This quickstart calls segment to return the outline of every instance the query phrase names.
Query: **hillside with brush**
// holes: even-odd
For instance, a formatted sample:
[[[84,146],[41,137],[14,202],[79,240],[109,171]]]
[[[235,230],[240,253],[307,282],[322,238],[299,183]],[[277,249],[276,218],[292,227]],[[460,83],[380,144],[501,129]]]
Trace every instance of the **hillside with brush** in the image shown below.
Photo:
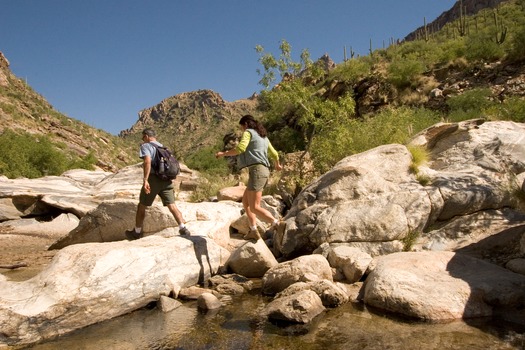
[[[277,87],[262,91],[259,99],[273,142],[277,148],[285,152],[308,150],[320,172],[326,171],[342,158],[383,144],[398,143],[404,144],[419,131],[437,122],[473,119],[525,121],[525,0],[500,2],[494,8],[486,7],[469,16],[465,5],[457,7],[458,15],[439,30],[410,41],[393,41],[389,47],[372,51],[369,55],[353,57],[328,69],[318,62],[301,62],[301,71],[293,65],[283,65],[290,53],[282,51],[279,57],[267,58],[273,54],[263,52],[263,62],[278,62],[263,68],[268,75],[287,77]]]
[[[353,54],[343,62],[336,64],[326,55],[315,61],[290,62],[291,52],[282,52],[277,56],[260,49],[259,61],[263,67],[263,90],[260,95],[241,101],[227,103],[216,93],[209,91],[199,91],[177,95],[141,112],[136,124],[121,134],[125,138],[138,138],[138,133],[146,126],[156,128],[165,140],[169,140],[184,158],[204,151],[209,152],[212,145],[221,146],[221,140],[228,134],[238,132],[235,123],[242,114],[251,113],[262,119],[269,130],[272,143],[284,153],[309,150],[320,171],[325,171],[345,156],[363,151],[384,143],[404,143],[419,130],[440,121],[455,121],[473,118],[523,120],[525,111],[522,99],[525,94],[523,59],[525,55],[525,5],[523,0],[500,1],[492,0],[481,1],[459,1],[448,11],[425,27],[417,29],[403,41],[392,40],[389,47],[372,51],[366,57]],[[271,76],[280,77],[279,81],[265,79]],[[265,66],[264,62],[275,62],[273,66]],[[283,41],[285,47],[291,50],[291,45]]]
[[[326,171],[342,158],[386,143],[405,143],[420,130],[440,121],[457,121],[474,118],[509,120],[520,122],[525,121],[525,0],[489,0],[479,1],[461,0],[433,21],[422,18],[423,26],[408,34],[404,40],[391,40],[389,47],[369,51],[365,57],[351,53],[344,61],[336,64],[326,55],[314,61],[291,62],[291,46],[283,40],[286,51],[277,56],[258,46],[262,89],[261,93],[239,101],[227,102],[217,92],[206,90],[187,92],[164,99],[157,104],[141,111],[136,123],[116,137],[59,113],[41,96],[10,72],[8,60],[0,56],[0,133],[13,132],[19,135],[32,135],[37,144],[51,142],[53,150],[61,154],[67,166],[97,167],[112,171],[137,161],[136,148],[144,127],[152,127],[158,132],[160,140],[170,147],[190,168],[205,172],[211,171],[218,165],[211,159],[214,152],[239,136],[237,122],[242,115],[249,113],[264,121],[273,145],[283,153],[309,151],[319,172]],[[5,168],[16,158],[16,153],[11,160],[0,159],[0,172],[6,174]],[[53,173],[43,169],[40,174]]]
[[[0,174],[10,177],[38,177],[46,175],[59,175],[62,171],[72,168],[83,168],[92,169],[96,167],[108,171],[113,171],[137,161],[136,156],[136,149],[127,141],[100,130],[60,113],[49,104],[46,99],[36,92],[24,81],[18,78],[10,71],[8,59],[0,51],[0,141],[3,151],[0,157]]]

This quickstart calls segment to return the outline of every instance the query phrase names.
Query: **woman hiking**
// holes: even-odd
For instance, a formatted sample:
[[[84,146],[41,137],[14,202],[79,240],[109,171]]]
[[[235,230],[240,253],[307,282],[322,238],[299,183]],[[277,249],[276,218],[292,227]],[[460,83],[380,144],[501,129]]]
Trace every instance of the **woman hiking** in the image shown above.
[[[257,240],[261,238],[256,225],[256,216],[266,222],[272,224],[270,230],[275,230],[280,223],[278,219],[274,218],[269,211],[261,207],[261,201],[263,189],[267,185],[270,174],[270,164],[269,159],[274,161],[275,170],[282,170],[277,151],[273,147],[267,137],[267,132],[263,125],[251,115],[245,115],[240,119],[239,123],[243,131],[241,139],[238,145],[233,149],[223,152],[216,152],[216,158],[228,156],[237,156],[237,162],[239,169],[248,167],[249,171],[249,178],[247,186],[242,198],[242,202],[249,221],[250,228],[248,234],[244,235],[246,240]]]

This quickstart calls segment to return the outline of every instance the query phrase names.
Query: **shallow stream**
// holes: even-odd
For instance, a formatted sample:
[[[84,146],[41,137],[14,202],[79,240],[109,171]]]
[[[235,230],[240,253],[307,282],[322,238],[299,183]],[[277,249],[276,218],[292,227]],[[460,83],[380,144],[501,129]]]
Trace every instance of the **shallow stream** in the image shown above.
[[[338,349],[353,350],[416,349],[435,350],[462,349],[525,349],[525,329],[520,329],[514,325],[485,320],[459,321],[448,323],[426,323],[403,320],[369,310],[361,304],[349,303],[335,309],[329,309],[307,327],[301,326],[282,327],[260,319],[259,312],[269,300],[256,293],[233,297],[219,310],[204,314],[198,311],[196,302],[186,302],[176,310],[164,313],[155,307],[142,309],[126,315],[84,328],[54,340],[24,348],[40,350],[72,349],[76,350],[107,349],[125,350],[146,349],[164,350],[173,349],[284,349],[289,350]]]

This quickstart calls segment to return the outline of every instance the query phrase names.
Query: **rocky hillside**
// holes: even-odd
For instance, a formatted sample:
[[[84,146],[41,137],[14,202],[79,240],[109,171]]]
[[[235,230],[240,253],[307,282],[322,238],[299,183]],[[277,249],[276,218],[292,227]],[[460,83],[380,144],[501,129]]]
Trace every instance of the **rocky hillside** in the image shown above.
[[[191,92],[182,93],[164,100],[155,106],[140,111],[138,121],[130,128],[119,133],[124,138],[137,138],[145,127],[151,127],[156,129],[160,140],[174,149],[177,154],[183,157],[195,149],[210,146],[215,146],[221,142],[223,135],[236,129],[237,121],[245,114],[258,115],[257,107],[258,103],[257,96],[232,102],[227,102],[216,92],[209,90],[199,90]]]
[[[469,16],[477,13],[481,10],[487,8],[496,8],[499,4],[509,0],[462,0],[456,2],[451,9],[442,13],[438,18],[427,24],[427,26],[432,32],[436,32],[445,26],[445,24],[456,21],[462,14]],[[418,38],[424,30],[424,26],[421,26],[406,36],[404,40],[410,41]],[[463,6],[463,10],[461,10],[461,6]]]
[[[83,157],[92,152],[97,158],[97,166],[108,171],[115,171],[136,161],[136,149],[125,141],[102,130],[96,129],[73,118],[68,117],[56,111],[42,96],[37,93],[22,80],[18,78],[10,71],[8,59],[0,51],[0,134],[5,128],[18,132],[26,132],[36,135],[45,135],[65,153]]]
[[[142,128],[151,127],[157,130],[160,140],[173,149],[182,159],[196,150],[211,147],[220,147],[221,140],[229,133],[238,131],[237,122],[243,114],[262,115],[258,108],[258,95],[232,102],[225,101],[216,91],[204,90],[183,93],[164,99],[156,105],[140,111],[137,122],[117,137],[60,114],[41,96],[10,72],[8,60],[0,53],[0,132],[5,128],[16,130],[24,130],[31,133],[48,135],[55,141],[66,145],[65,150],[84,157],[90,150],[96,154],[99,168],[113,171],[136,161],[136,147]],[[523,65],[497,62],[493,64],[470,67],[452,65],[425,73],[429,86],[440,90],[437,95],[429,94],[430,89],[416,89],[408,96],[404,96],[385,79],[381,71],[376,71],[355,83],[327,79],[315,83],[323,97],[333,100],[350,91],[356,100],[356,117],[372,114],[385,107],[408,104],[439,110],[446,110],[446,96],[460,93],[474,87],[490,87],[496,95],[503,98],[507,95],[525,96],[525,74]],[[461,0],[428,25],[436,31],[449,22],[457,20],[461,3],[466,10],[467,15],[475,13],[484,8],[498,6],[504,0]],[[405,41],[416,38],[419,28],[405,37]],[[328,57],[323,57],[330,65],[327,70],[333,69],[335,65]]]
[[[385,67],[379,64],[372,68],[371,74],[355,82],[351,82],[331,77],[329,72],[338,68],[328,56],[322,56],[318,62],[331,63],[322,65],[328,73],[324,79],[309,82],[319,88],[317,94],[329,100],[334,100],[350,91],[356,102],[356,118],[373,115],[385,107],[407,105],[414,107],[423,107],[447,113],[447,97],[457,95],[474,88],[490,88],[495,96],[501,101],[510,96],[525,96],[525,75],[523,63],[494,62],[490,64],[481,63],[467,64],[461,60],[424,72],[420,82],[413,82],[414,88],[401,90],[393,85],[385,74]],[[257,114],[258,99],[256,95],[248,99],[234,102],[226,102],[218,94],[211,91],[201,90],[171,97],[150,108],[141,111],[139,119],[133,127],[122,132],[120,136],[138,138],[138,134],[144,127],[149,126],[157,129],[163,138],[183,155],[203,146],[215,145],[231,130],[237,131],[235,124],[239,117],[245,113]],[[467,16],[486,8],[498,7],[505,0],[461,0],[428,25],[436,31],[448,23],[455,21],[461,13],[460,9],[462,5]],[[405,40],[416,39],[419,28],[407,36]],[[283,125],[268,125],[270,133]],[[290,121],[283,120],[283,124],[293,125],[293,115]]]

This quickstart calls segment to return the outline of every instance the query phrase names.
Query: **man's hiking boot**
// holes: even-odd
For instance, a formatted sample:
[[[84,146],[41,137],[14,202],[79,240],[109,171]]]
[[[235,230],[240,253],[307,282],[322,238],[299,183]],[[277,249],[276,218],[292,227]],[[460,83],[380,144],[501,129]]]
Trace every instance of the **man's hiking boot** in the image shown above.
[[[138,233],[133,229],[131,230],[126,230],[125,233],[126,238],[131,241],[132,240],[134,240],[142,238],[142,233]]]
[[[187,227],[183,227],[185,228],[180,228],[179,231],[179,235],[184,236],[190,236],[191,234],[191,233]]]
[[[250,229],[249,231],[244,237],[245,240],[256,241],[260,239],[261,237],[257,229]]]

